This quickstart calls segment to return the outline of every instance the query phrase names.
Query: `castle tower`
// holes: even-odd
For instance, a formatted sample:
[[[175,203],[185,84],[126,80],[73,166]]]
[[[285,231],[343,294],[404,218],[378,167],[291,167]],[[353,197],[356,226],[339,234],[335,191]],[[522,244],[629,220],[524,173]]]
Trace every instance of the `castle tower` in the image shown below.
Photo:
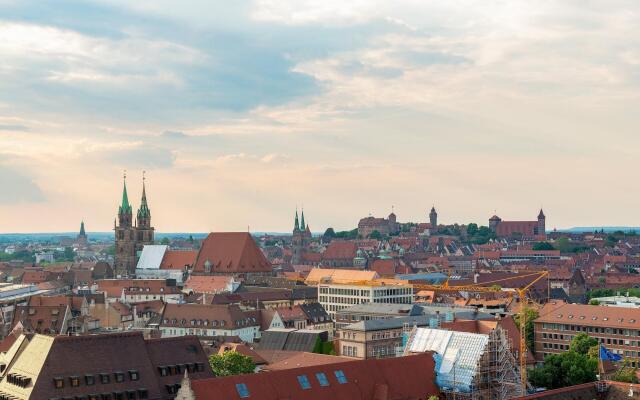
[[[438,224],[437,223],[437,213],[434,206],[432,206],[432,208],[429,214],[429,218],[430,222],[432,228],[437,228]]]
[[[538,223],[537,230],[537,234],[542,236],[546,236],[546,218],[544,214],[542,209],[541,208],[537,218]]]

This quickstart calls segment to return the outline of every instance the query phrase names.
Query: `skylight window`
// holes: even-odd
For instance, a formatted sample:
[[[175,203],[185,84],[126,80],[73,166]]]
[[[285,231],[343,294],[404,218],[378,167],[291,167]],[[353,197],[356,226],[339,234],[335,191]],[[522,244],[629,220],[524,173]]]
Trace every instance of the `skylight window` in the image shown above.
[[[248,398],[250,395],[249,391],[245,383],[239,383],[237,384],[236,385],[236,389],[238,393],[241,398]]]
[[[312,388],[311,387],[310,383],[306,375],[301,375],[296,377],[300,385],[304,390]]]
[[[338,370],[334,372],[334,373],[337,379],[340,384],[344,384],[347,383],[347,379],[342,370]]]
[[[329,383],[327,378],[325,374],[321,372],[320,373],[316,373],[316,377],[318,381],[321,386],[329,386]]]

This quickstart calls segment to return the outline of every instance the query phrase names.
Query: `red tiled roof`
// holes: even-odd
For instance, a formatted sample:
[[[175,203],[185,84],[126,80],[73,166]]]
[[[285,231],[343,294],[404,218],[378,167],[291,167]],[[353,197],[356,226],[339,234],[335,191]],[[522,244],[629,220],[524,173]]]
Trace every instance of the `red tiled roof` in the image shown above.
[[[50,274],[46,271],[28,271],[28,270],[23,273],[22,282],[24,284],[36,284],[45,282],[50,279]]]
[[[207,293],[211,294],[220,292],[225,290],[226,288],[233,279],[231,276],[215,276],[191,275],[185,283],[184,288],[186,290],[191,290],[196,293]]]
[[[184,270],[185,266],[192,267],[197,257],[198,252],[194,250],[167,250],[164,254],[163,258],[160,265],[160,269],[171,269]]]
[[[357,246],[355,242],[351,241],[337,240],[333,240],[325,250],[322,256],[323,259],[328,259],[332,260],[339,259],[353,259],[356,255],[357,250]]]
[[[194,272],[205,272],[205,262],[208,261],[212,264],[211,273],[238,273],[271,272],[272,266],[257,245],[251,235],[247,232],[224,232],[222,233],[210,233],[203,242],[195,263]]]
[[[196,398],[204,400],[221,398],[229,400],[240,399],[236,384],[244,384],[252,400],[278,400],[286,398],[312,400],[355,400],[359,399],[366,400],[376,399],[397,400],[421,399],[433,395],[437,395],[439,391],[435,384],[434,368],[435,364],[432,353],[425,353],[405,357],[362,360],[313,366],[262,373],[192,381],[191,386]],[[309,389],[303,389],[298,380],[301,375],[305,375],[310,385]],[[328,382],[328,386],[321,386],[316,374],[323,373]],[[341,371],[347,383],[340,383],[337,378],[336,371]]]
[[[266,371],[274,371],[298,368],[335,364],[347,362],[356,360],[352,358],[305,352],[282,351],[278,351],[278,353],[285,353],[285,357],[276,361],[273,361],[262,369]]]

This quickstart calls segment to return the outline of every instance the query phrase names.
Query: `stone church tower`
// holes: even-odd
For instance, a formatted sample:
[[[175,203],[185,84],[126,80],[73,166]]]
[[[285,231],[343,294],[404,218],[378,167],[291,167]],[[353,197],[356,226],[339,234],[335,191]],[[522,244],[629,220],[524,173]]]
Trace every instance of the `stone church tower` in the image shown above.
[[[433,205],[429,215],[429,217],[431,226],[434,230],[434,233],[438,225],[437,220],[438,216],[434,206]]]
[[[292,255],[291,264],[298,265],[302,263],[303,254],[311,242],[312,236],[309,225],[305,223],[304,210],[302,210],[301,221],[298,218],[298,213],[296,209],[292,239]]]
[[[143,246],[147,244],[153,244],[154,236],[154,229],[151,225],[151,217],[147,202],[145,185],[143,176],[143,189],[141,206],[137,213],[137,225],[133,225],[132,212],[132,207],[129,203],[125,175],[123,189],[122,202],[119,207],[117,220],[114,224],[115,238],[115,257],[114,268],[116,275],[125,276],[130,276],[134,274],[137,263],[138,252],[142,250]]]

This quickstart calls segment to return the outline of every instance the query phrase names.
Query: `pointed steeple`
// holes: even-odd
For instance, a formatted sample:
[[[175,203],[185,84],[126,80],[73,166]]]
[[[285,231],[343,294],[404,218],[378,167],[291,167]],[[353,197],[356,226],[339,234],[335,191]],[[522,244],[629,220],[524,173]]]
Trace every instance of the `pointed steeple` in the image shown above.
[[[302,209],[301,216],[300,229],[303,230],[304,230],[306,226],[305,222],[304,213],[304,209]]]
[[[146,196],[145,171],[143,171],[143,189],[142,194],[141,205],[137,213],[138,219],[143,218],[150,218],[150,211],[148,205]]]
[[[84,221],[81,221],[80,233],[78,234],[81,236],[86,236]]]
[[[131,207],[129,203],[126,184],[126,171],[123,178],[123,186],[122,203],[120,207],[119,208],[119,212],[120,214],[127,213],[132,211]]]
[[[298,231],[300,228],[300,226],[298,216],[298,212],[296,207],[295,217],[294,226],[294,231]]]

